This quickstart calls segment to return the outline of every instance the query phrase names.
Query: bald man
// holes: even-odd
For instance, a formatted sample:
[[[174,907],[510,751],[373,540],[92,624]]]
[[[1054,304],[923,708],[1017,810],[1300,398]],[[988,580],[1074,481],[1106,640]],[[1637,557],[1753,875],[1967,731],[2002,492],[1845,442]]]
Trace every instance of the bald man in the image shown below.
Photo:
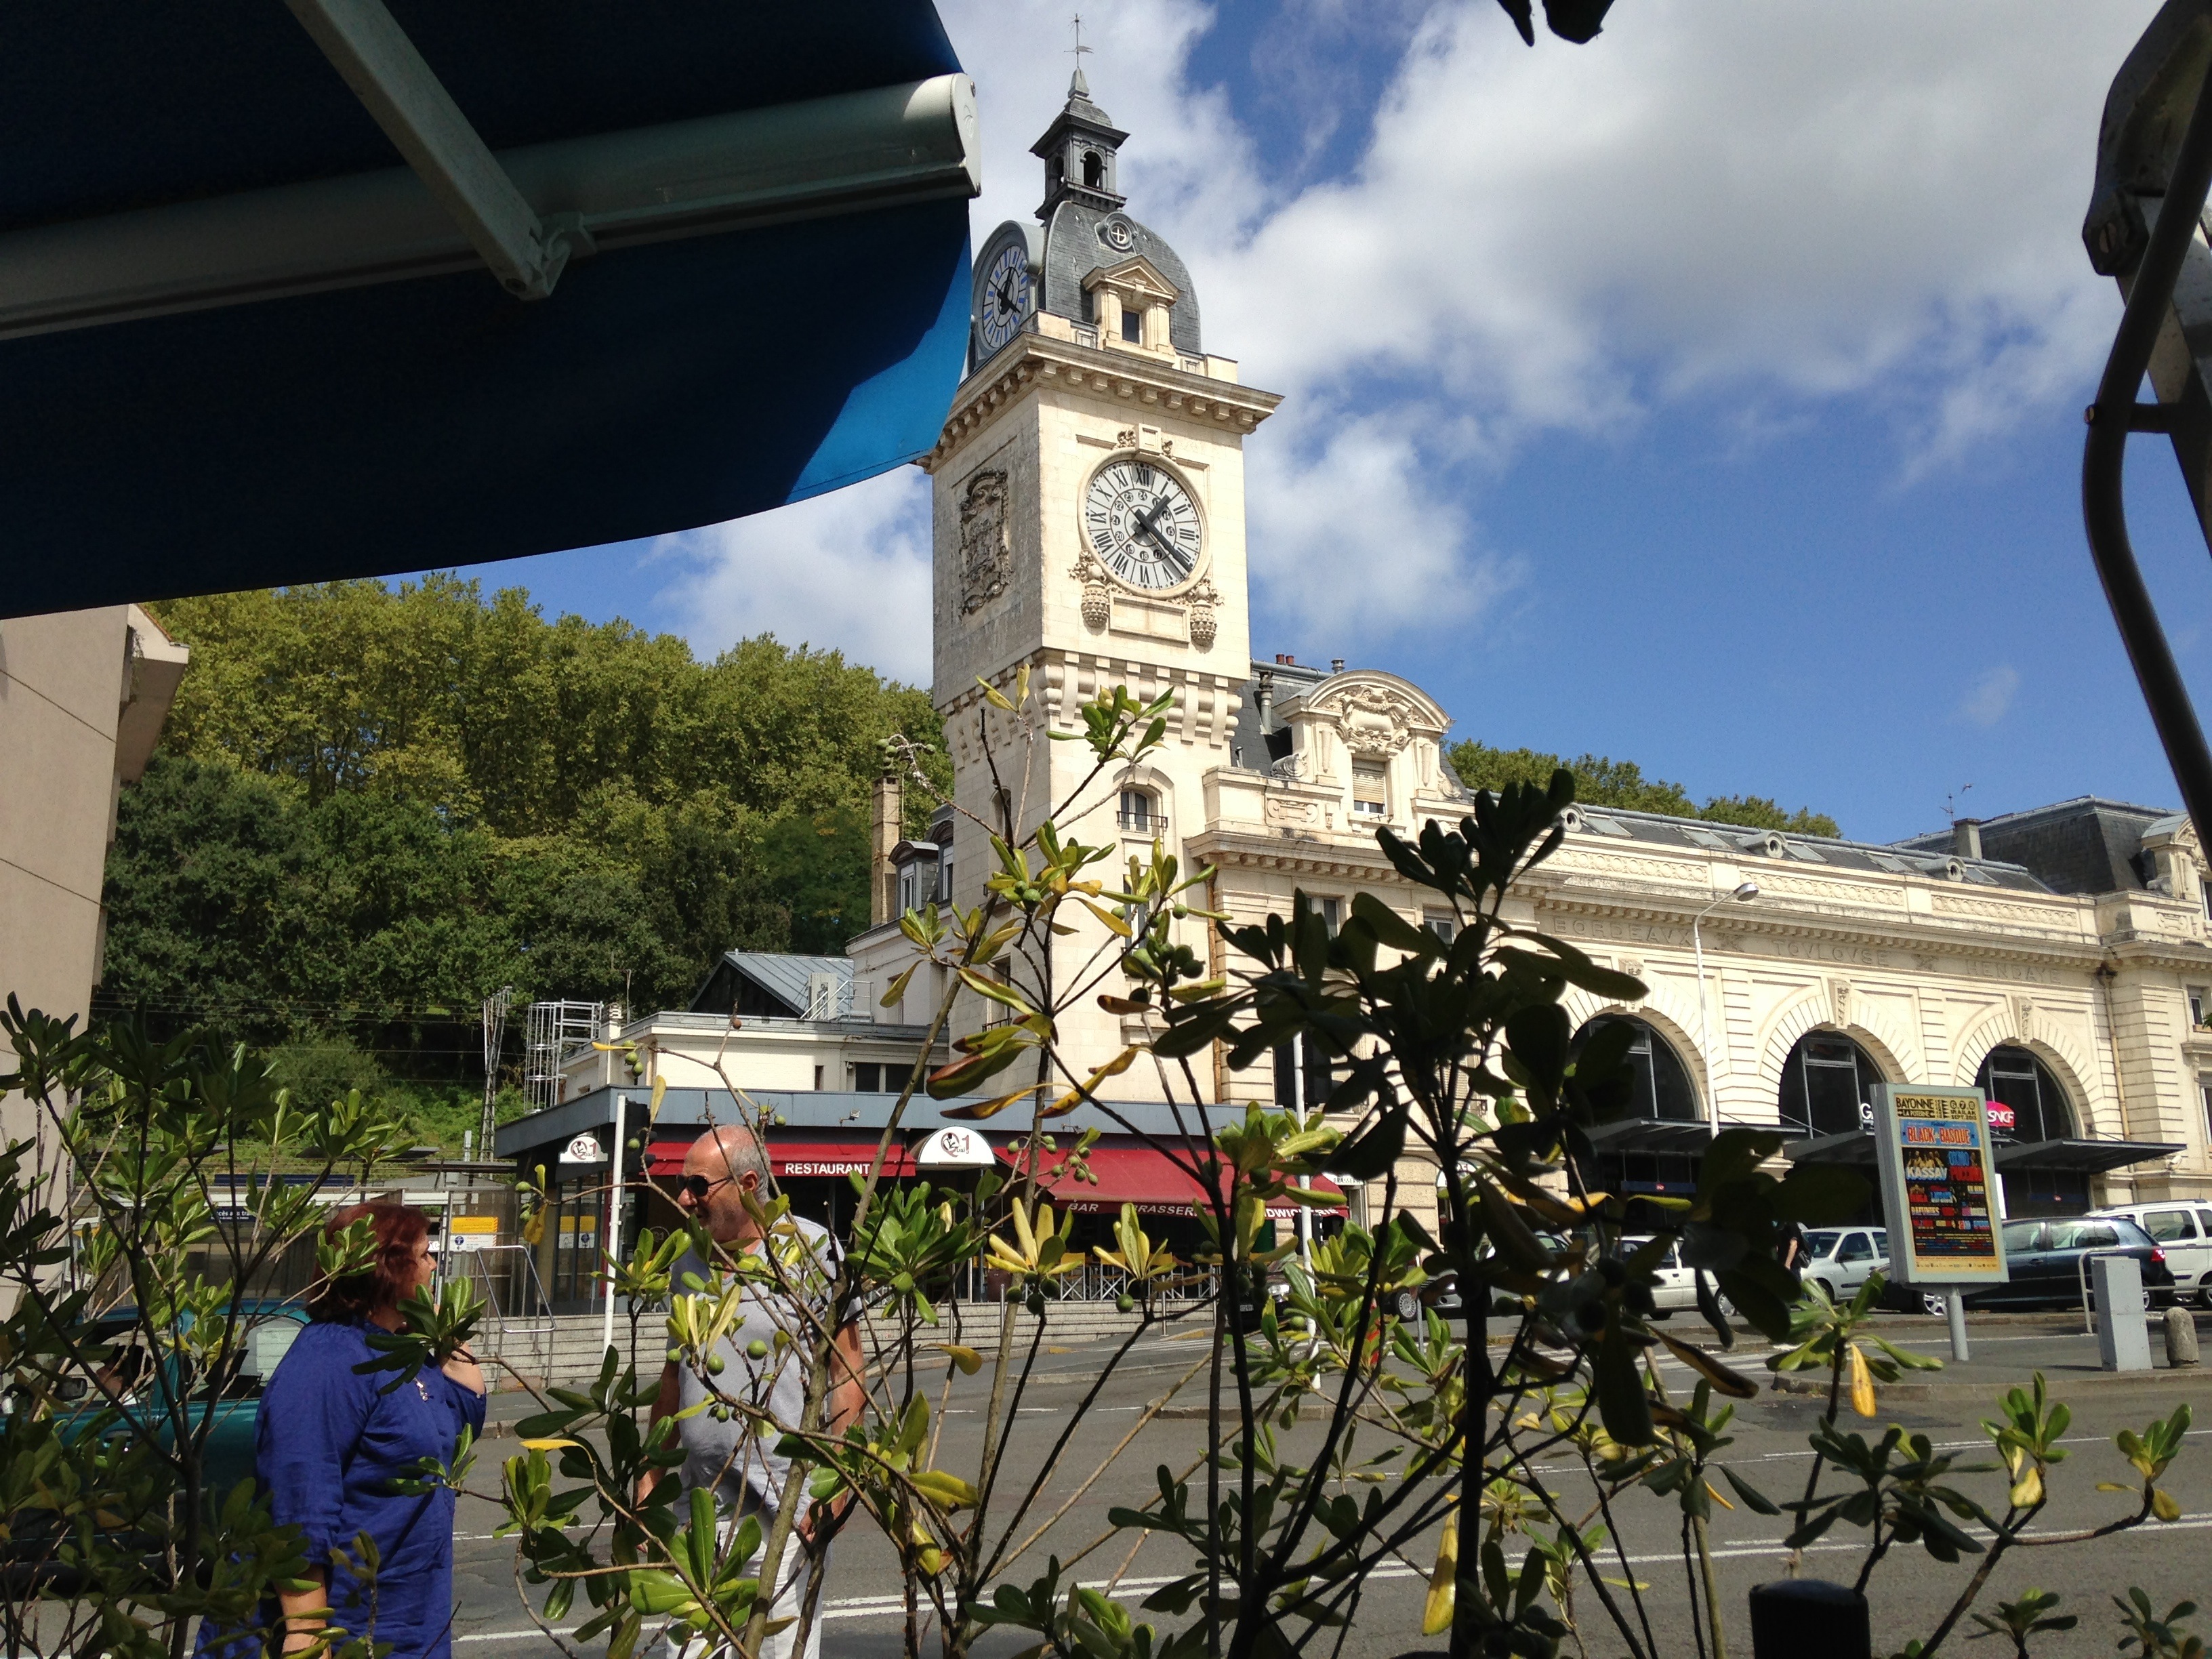
[[[812,1261],[784,1269],[788,1292],[769,1283],[744,1288],[740,1316],[717,1350],[724,1368],[711,1377],[725,1395],[763,1407],[780,1424],[795,1429],[802,1418],[807,1382],[804,1357],[815,1350],[837,1265],[838,1249],[824,1228],[794,1217],[794,1224],[812,1250]],[[679,1419],[683,1486],[714,1490],[726,1528],[747,1514],[758,1514],[765,1529],[780,1504],[791,1460],[774,1449],[778,1437],[738,1411],[722,1422],[703,1409]],[[699,1215],[711,1237],[731,1256],[759,1251],[763,1235],[745,1206],[745,1194],[758,1194],[769,1175],[768,1158],[757,1135],[744,1125],[726,1125],[702,1135],[688,1152],[676,1201],[689,1214]],[[857,1324],[848,1320],[835,1334],[826,1431],[837,1435],[859,1418],[863,1404],[863,1358]],[[715,1397],[694,1367],[669,1363],[650,1417],[653,1423]],[[808,1569],[807,1552],[791,1548],[785,1556],[771,1617],[796,1619]],[[674,1292],[690,1293],[687,1273],[711,1285],[714,1279],[695,1254],[686,1254],[675,1267]],[[763,1639],[760,1659],[793,1659],[795,1624]],[[799,1535],[811,1547],[815,1528],[810,1499],[802,1497]],[[706,1659],[718,1650],[696,1640],[681,1650],[680,1659]],[[819,1657],[820,1622],[812,1626],[804,1659]],[[674,1659],[678,1650],[664,1638],[657,1652]],[[767,1357],[756,1360],[749,1352],[757,1341]]]

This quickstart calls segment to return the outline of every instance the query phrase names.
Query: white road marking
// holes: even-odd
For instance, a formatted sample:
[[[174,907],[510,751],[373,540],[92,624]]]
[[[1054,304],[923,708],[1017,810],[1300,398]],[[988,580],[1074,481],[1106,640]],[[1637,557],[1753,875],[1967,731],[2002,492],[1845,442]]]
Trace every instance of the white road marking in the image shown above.
[[[819,1615],[823,1620],[903,1616],[905,1606],[902,1595],[844,1598],[829,1602]],[[1786,1556],[1790,1552],[1779,1540],[1717,1546],[1710,1552],[1715,1559]],[[462,1633],[452,1638],[455,1644],[536,1639],[547,1633],[534,1626],[520,1629]],[[2185,1515],[2173,1522],[2150,1524],[2141,1529],[2147,1537],[2212,1528],[2212,1512]],[[1149,1592],[1186,1575],[1122,1578],[1112,1589],[1117,1598]],[[1384,1563],[1368,1575],[1368,1582],[1423,1581],[1428,1574],[1401,1563]],[[1674,1563],[1680,1559],[1678,1552],[1668,1550],[1629,1554],[1628,1565],[1632,1567]],[[1804,1553],[1858,1553],[1868,1547],[1863,1540],[1844,1540],[1810,1544]],[[1620,1557],[1613,1552],[1601,1551],[1596,1557],[1601,1565],[1618,1565]],[[1086,1581],[1085,1588],[1103,1591],[1109,1589],[1109,1581]],[[557,1627],[549,1633],[561,1637],[573,1634],[575,1627]]]

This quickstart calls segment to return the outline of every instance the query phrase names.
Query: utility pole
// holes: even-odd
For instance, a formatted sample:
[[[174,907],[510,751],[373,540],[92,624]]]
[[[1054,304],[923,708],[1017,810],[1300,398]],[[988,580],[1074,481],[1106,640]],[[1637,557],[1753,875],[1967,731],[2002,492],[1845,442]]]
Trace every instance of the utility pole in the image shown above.
[[[503,1048],[504,1028],[514,989],[510,984],[483,1001],[482,1011],[485,1075],[484,1096],[476,1148],[477,1157],[488,1160],[491,1155],[495,1129],[495,1109],[499,1066]]]

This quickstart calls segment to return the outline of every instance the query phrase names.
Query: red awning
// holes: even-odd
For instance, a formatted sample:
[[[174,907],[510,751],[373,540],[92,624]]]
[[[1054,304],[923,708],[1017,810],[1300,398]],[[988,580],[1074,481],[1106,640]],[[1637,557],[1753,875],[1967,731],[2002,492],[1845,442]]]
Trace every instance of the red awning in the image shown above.
[[[841,1176],[855,1172],[866,1176],[873,1166],[878,1144],[876,1136],[842,1138],[814,1137],[800,1139],[770,1133],[767,1140],[772,1170],[777,1177]],[[647,1172],[655,1176],[672,1176],[682,1174],[684,1161],[693,1143],[690,1140],[664,1139],[649,1143]],[[884,1172],[887,1176],[903,1177],[916,1174],[909,1154],[902,1146],[894,1146],[884,1157]]]
[[[1216,1154],[1200,1142],[1177,1148],[1175,1158],[1141,1142],[1115,1139],[1095,1145],[1086,1157],[1091,1172],[1097,1178],[1096,1185],[1064,1176],[1065,1154],[1047,1154],[1039,1178],[1054,1207],[1079,1213],[1118,1213],[1123,1203],[1133,1204],[1140,1214],[1192,1215],[1206,1200],[1205,1191],[1185,1167],[1193,1163],[1202,1164]],[[1302,1206],[1279,1200],[1268,1206],[1268,1215],[1278,1221],[1295,1218]],[[1339,1187],[1323,1176],[1314,1176],[1311,1184],[1316,1191],[1338,1194]],[[999,1156],[1011,1162],[1017,1157],[1018,1147],[1003,1147]]]

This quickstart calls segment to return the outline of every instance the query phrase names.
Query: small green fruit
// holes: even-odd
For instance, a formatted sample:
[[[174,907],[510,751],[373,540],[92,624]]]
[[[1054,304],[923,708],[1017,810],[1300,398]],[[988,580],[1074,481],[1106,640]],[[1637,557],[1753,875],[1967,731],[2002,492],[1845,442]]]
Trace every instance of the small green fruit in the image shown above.
[[[1117,1297],[1116,1304],[1118,1311],[1126,1314],[1133,1310],[1134,1305],[1133,1297],[1125,1291]]]
[[[718,1352],[709,1356],[706,1363],[706,1368],[709,1374],[719,1376],[726,1370],[726,1360],[722,1354]]]
[[[681,1347],[672,1346],[666,1350],[665,1358],[668,1364],[677,1364],[681,1362],[683,1352]]]
[[[769,1346],[763,1340],[755,1339],[748,1344],[746,1352],[749,1358],[757,1361],[763,1359],[769,1355]]]

